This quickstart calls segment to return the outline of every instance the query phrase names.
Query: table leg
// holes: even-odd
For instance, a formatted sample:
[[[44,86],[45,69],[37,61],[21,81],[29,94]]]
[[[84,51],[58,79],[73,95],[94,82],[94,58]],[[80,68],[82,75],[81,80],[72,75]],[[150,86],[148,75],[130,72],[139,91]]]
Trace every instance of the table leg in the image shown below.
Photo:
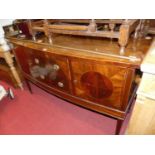
[[[28,80],[25,78],[25,81],[28,88],[31,94],[33,93],[32,90],[31,86]]]
[[[4,52],[4,56],[7,63],[10,68],[11,71],[16,81],[18,86],[23,90],[23,86],[18,74],[15,67],[14,68],[13,59],[10,53],[11,52]]]
[[[124,121],[125,120],[119,120],[118,118],[116,126],[115,135],[119,135],[121,130],[122,125]]]

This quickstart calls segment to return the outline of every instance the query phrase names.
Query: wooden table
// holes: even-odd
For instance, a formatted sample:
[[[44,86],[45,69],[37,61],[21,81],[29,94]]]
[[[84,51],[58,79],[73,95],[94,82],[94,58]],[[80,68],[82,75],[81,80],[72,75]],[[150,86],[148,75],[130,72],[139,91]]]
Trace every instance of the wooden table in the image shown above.
[[[22,90],[23,88],[22,83],[17,72],[13,62],[14,62],[13,59],[14,56],[9,52],[10,51],[4,52],[1,48],[0,50],[0,58],[4,58],[7,63],[9,67],[11,72],[12,72],[12,74],[14,77],[18,85]]]

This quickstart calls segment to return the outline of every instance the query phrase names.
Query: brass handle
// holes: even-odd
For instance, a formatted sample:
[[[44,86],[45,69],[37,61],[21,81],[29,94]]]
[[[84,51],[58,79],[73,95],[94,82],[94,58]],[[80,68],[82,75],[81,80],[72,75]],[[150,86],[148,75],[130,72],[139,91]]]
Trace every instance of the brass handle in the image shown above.
[[[79,80],[75,79],[72,81],[76,84],[78,81]]]
[[[34,60],[36,64],[39,64],[39,59],[35,58]]]
[[[54,63],[53,68],[56,72],[57,71],[60,69],[59,65],[55,64]]]
[[[64,84],[62,82],[58,82],[58,86],[62,88],[64,87]]]
[[[40,78],[44,80],[45,78],[45,76],[44,75],[40,75]]]
[[[47,48],[44,48],[41,50],[46,51],[47,51]]]

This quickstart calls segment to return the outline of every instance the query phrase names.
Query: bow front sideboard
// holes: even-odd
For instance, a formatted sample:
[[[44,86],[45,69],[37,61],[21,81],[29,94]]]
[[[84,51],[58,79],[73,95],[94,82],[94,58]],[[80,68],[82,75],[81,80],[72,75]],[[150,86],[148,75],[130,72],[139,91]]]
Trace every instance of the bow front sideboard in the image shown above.
[[[126,48],[124,55],[119,54],[120,49],[117,40],[114,39],[110,41],[109,39],[84,37],[82,36],[74,36],[57,34],[53,36],[51,45],[44,37],[34,41],[33,39],[20,38],[11,36],[6,38],[14,45],[14,53],[30,91],[32,91],[29,82],[31,82],[50,93],[68,101],[72,103],[115,119],[117,120],[117,124],[115,133],[119,134],[123,122],[134,98],[137,85],[135,80],[137,69],[139,69],[140,64],[148,49],[151,42],[150,40],[140,39],[137,40],[131,39]]]

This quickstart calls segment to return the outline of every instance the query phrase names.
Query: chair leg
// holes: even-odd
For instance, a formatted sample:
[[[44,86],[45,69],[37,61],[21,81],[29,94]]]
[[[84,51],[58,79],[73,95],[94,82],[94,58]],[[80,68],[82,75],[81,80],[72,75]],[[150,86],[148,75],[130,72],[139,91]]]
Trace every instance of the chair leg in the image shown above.
[[[26,84],[31,94],[33,93],[32,90],[31,86],[28,80],[26,78],[25,80]]]
[[[118,118],[116,126],[115,135],[119,135],[121,130],[122,125],[124,121],[125,120],[119,120]]]

